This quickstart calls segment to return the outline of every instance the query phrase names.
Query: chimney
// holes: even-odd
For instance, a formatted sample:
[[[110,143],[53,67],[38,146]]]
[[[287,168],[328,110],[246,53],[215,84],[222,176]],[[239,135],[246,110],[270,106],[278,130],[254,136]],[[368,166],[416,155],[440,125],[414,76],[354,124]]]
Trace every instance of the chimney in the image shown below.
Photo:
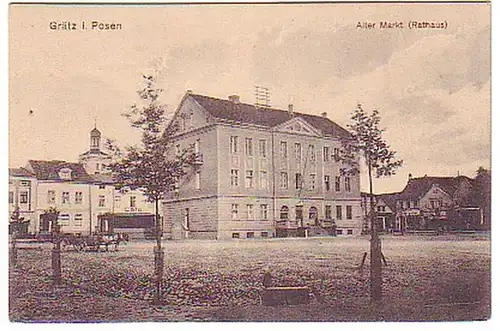
[[[189,89],[185,92],[188,94],[192,94],[193,92],[193,90]]]
[[[237,95],[230,95],[229,97],[228,95],[228,100],[234,103],[239,103],[240,101],[240,97]]]
[[[288,111],[290,115],[293,115],[293,104],[289,104],[288,107]]]
[[[408,175],[408,180],[412,180],[412,175],[410,172]]]
[[[321,115],[322,117],[326,118],[327,116],[327,112],[322,112]]]

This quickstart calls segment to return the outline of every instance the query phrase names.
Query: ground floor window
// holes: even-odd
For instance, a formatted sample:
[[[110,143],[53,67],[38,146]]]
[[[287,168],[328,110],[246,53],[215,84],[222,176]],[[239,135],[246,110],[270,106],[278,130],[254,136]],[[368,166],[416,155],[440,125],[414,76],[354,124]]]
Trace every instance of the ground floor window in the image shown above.
[[[77,226],[82,226],[83,220],[83,214],[79,213],[77,214],[75,214],[74,219],[74,225]]]
[[[353,230],[352,229],[348,229],[347,232],[348,235],[352,235],[353,234]]]
[[[236,239],[239,238],[240,238],[240,237],[239,233],[232,233],[232,238]]]
[[[343,230],[341,229],[337,229],[336,232],[337,235],[342,235],[343,234]]]
[[[289,217],[289,208],[286,206],[282,206],[282,207],[280,211],[280,219],[283,220],[287,220]]]
[[[267,238],[268,236],[268,232],[261,232],[261,237],[263,238]]]
[[[247,238],[254,238],[254,232],[247,232],[246,235]]]
[[[238,218],[238,204],[232,204],[231,210],[232,220],[237,220]]]

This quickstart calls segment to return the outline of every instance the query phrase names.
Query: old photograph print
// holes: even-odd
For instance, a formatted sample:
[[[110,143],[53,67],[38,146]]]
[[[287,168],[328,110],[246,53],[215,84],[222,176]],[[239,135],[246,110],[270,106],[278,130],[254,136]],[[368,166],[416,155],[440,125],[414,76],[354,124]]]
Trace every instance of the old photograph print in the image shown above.
[[[490,2],[446,3],[331,3],[203,4],[10,4],[9,9],[9,225],[8,313],[11,323],[78,322],[266,322],[485,321],[491,318],[491,142],[490,137],[491,37]]]

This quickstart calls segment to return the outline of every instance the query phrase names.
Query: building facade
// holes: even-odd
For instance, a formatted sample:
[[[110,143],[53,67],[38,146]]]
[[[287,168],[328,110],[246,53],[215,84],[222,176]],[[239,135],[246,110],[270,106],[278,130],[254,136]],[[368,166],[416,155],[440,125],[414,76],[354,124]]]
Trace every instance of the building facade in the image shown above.
[[[37,196],[37,181],[33,174],[22,168],[9,168],[9,215],[13,215],[16,210],[19,212],[19,216],[29,223],[27,223],[27,228],[23,229],[22,232],[33,233],[36,231],[37,220],[36,216]]]
[[[238,96],[232,96],[227,100],[187,93],[181,102],[172,122],[179,130],[175,138],[173,153],[178,153],[184,148],[191,146],[198,155],[198,162],[186,177],[181,180],[178,191],[167,198],[163,205],[167,232],[174,238],[203,238],[212,239],[269,237],[276,236],[282,228],[291,233],[297,229],[320,224],[324,222],[335,222],[339,234],[359,234],[361,230],[361,213],[359,183],[359,176],[346,177],[340,175],[340,163],[337,157],[340,149],[340,137],[348,133],[325,116],[316,116],[294,112],[292,106],[286,111],[240,103]]]

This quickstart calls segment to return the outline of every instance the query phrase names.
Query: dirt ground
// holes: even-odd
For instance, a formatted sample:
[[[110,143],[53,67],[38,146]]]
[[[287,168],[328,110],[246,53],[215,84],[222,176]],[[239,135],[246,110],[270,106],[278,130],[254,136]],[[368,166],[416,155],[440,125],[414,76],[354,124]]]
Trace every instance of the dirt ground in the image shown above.
[[[383,301],[377,305],[370,304],[368,258],[362,271],[358,269],[364,252],[370,251],[368,238],[352,237],[216,241],[191,241],[179,242],[165,241],[164,307],[152,307],[153,242],[131,242],[114,252],[83,252],[67,251],[62,254],[62,285],[54,288],[51,281],[51,244],[20,244],[20,246],[41,248],[18,250],[18,266],[9,268],[9,317],[13,322],[89,322],[134,321],[456,321],[489,319],[491,309],[490,238],[478,236],[395,237],[390,236],[382,238],[383,251],[388,263],[383,269]],[[265,271],[270,271],[274,286],[309,286],[312,298],[308,305],[269,307],[261,305],[262,278]]]

